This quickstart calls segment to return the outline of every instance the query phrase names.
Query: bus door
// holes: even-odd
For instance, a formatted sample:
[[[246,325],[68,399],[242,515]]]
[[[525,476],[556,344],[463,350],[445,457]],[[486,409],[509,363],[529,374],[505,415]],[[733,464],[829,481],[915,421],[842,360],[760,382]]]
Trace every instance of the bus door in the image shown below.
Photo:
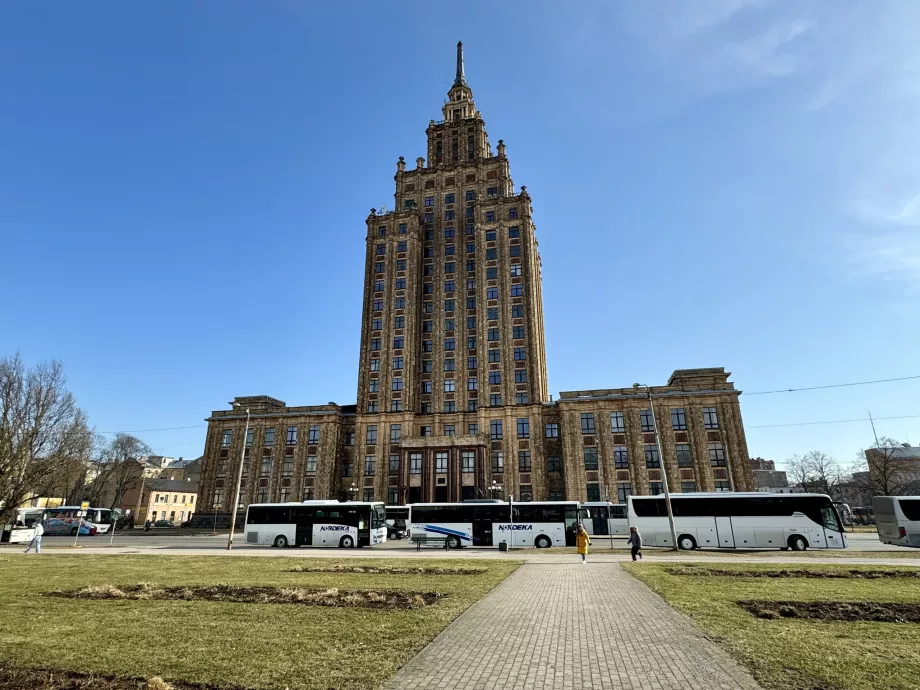
[[[358,531],[358,538],[357,545],[371,545],[371,539],[370,535],[373,506],[363,506],[360,508],[349,509],[348,524],[357,527]]]
[[[610,533],[608,519],[608,506],[591,506],[590,512],[592,523],[592,535],[607,535]]]
[[[730,548],[735,546],[735,542],[731,522],[731,518],[727,516],[716,516],[715,521],[718,540],[718,546]]]
[[[564,518],[565,532],[565,544],[570,547],[576,545],[577,529],[579,522],[579,518],[585,518],[587,511],[584,509],[580,509],[575,506],[566,506]]]
[[[302,507],[292,508],[292,520],[295,524],[296,528],[295,539],[295,546],[308,546],[312,544],[314,511],[309,508]]]
[[[472,524],[473,546],[493,546],[493,529],[492,516],[487,509],[474,509]]]

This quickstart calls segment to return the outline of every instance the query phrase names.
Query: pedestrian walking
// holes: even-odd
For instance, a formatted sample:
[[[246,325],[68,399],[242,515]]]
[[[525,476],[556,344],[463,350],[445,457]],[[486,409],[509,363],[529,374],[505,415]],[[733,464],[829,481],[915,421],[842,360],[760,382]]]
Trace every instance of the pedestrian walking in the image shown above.
[[[144,530],[145,528],[145,532],[149,532],[151,528],[151,522],[149,519],[145,521],[145,525]]]
[[[576,540],[577,552],[581,555],[582,563],[586,563],[586,556],[588,552],[588,548],[591,544],[590,539],[583,525],[579,524]]]
[[[630,534],[627,542],[631,547],[631,552],[632,560],[642,559],[642,555],[641,551],[642,541],[641,535],[638,531],[636,527],[630,527]]]
[[[41,541],[44,530],[41,521],[35,523],[34,528],[34,535],[24,552],[28,554],[34,545],[37,554],[41,554]]]

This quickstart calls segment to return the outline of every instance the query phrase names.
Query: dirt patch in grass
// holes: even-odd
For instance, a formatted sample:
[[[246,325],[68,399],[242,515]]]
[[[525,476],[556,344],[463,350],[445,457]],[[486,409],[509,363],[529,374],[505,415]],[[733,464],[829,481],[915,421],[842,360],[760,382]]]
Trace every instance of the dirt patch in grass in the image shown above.
[[[181,682],[168,682],[157,676],[149,678],[132,677],[83,673],[54,668],[25,668],[0,662],[0,690],[22,690],[27,688],[31,690],[245,690],[239,686],[221,685],[220,686]]]
[[[413,566],[365,566],[341,565],[321,566],[296,566],[287,571],[297,573],[337,573],[360,574],[407,575],[474,575],[486,572],[486,568],[454,568]]]
[[[311,589],[292,587],[270,587],[227,585],[199,586],[164,586],[148,583],[134,585],[116,586],[108,585],[92,586],[77,590],[48,592],[47,596],[77,599],[104,600],[163,600],[274,604],[295,604],[313,606],[382,609],[418,609],[431,605],[444,596],[438,592],[413,592],[382,590],[341,590],[337,588]]]
[[[669,575],[706,577],[711,576],[745,578],[803,578],[826,579],[872,579],[905,578],[920,579],[920,569],[914,570],[880,570],[853,568],[847,569],[823,570],[812,570],[805,568],[797,569],[761,570],[723,569],[688,565],[666,569]]]
[[[920,604],[871,602],[863,601],[842,602],[741,600],[737,603],[755,617],[767,619],[798,619],[841,622],[906,623],[920,623]]]

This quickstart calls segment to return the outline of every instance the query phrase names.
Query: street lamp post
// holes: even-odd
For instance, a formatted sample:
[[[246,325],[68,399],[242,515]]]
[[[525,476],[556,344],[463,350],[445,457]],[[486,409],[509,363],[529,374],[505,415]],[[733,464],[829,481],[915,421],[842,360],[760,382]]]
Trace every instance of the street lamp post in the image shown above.
[[[655,415],[650,389],[646,384],[633,383],[633,388],[638,390],[641,387],[645,389],[651,415],[651,419],[653,426],[657,451],[659,455],[660,471],[664,493],[667,513],[668,518],[673,550],[678,548],[671,501],[666,469],[666,462],[662,451],[659,431]]]
[[[250,411],[248,407],[246,410],[246,420],[241,453],[241,457],[236,480],[234,499],[231,508],[231,514],[230,531],[228,537],[227,549],[231,550],[232,546],[239,501],[243,468],[245,462],[246,446],[248,435],[250,419]],[[237,409],[241,406],[238,402],[233,402],[233,408]],[[215,524],[216,522],[216,511],[215,513]]]
[[[349,496],[352,501],[356,500],[356,496],[358,489],[355,483],[353,481],[351,485],[348,489]]]

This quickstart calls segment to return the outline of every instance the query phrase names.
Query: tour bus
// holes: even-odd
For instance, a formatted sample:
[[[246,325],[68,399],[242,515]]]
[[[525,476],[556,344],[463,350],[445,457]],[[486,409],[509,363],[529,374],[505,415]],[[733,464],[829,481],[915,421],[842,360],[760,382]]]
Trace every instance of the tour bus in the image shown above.
[[[455,549],[464,546],[495,546],[504,541],[512,546],[546,548],[553,546],[574,546],[578,521],[578,502],[520,502],[510,503],[498,500],[482,499],[455,503],[409,504],[409,527],[412,536],[423,535],[446,537],[448,546]]]
[[[42,524],[46,535],[61,535],[76,536],[78,528],[80,536],[92,536],[99,533],[99,529],[88,517],[99,517],[93,514],[94,509],[87,510],[84,517],[80,516],[81,506],[62,506],[55,508],[45,509]],[[107,525],[105,531],[109,530]]]
[[[628,536],[629,529],[627,515],[627,506],[622,504],[614,504],[607,502],[587,502],[579,505],[583,510],[582,521],[586,531],[590,536],[604,536],[608,535],[619,536]]]
[[[270,545],[274,547],[302,546],[350,548],[381,544],[386,541],[385,505],[381,502],[343,502],[332,500],[315,500],[302,502],[254,504],[248,506],[245,523],[245,543],[256,545]]]
[[[0,543],[29,543],[35,534],[34,526],[42,521],[43,509],[25,508],[20,508],[15,511],[12,522],[4,525],[0,534]]]
[[[671,501],[678,546],[682,549],[709,548],[776,548],[802,551],[808,548],[847,548],[846,538],[841,521],[830,498],[820,494],[783,494],[718,492],[709,493],[671,494]],[[628,518],[631,527],[636,527],[646,545],[672,547],[671,537],[664,496],[630,496],[628,500]]]
[[[121,513],[119,509],[100,508],[90,507],[84,513],[82,520],[92,531],[81,531],[81,535],[88,534],[105,534],[110,531]],[[61,506],[56,508],[46,509],[44,513],[44,523],[47,530],[49,518],[59,521],[55,526],[55,533],[73,533],[73,526],[76,522],[78,514],[81,510],[81,506]],[[65,531],[67,524],[71,526],[70,532]]]
[[[407,536],[409,512],[408,506],[393,506],[389,505],[385,507],[387,531],[387,539],[401,539]]]
[[[920,547],[920,496],[878,496],[873,499],[873,506],[879,538],[883,543],[915,547]]]

